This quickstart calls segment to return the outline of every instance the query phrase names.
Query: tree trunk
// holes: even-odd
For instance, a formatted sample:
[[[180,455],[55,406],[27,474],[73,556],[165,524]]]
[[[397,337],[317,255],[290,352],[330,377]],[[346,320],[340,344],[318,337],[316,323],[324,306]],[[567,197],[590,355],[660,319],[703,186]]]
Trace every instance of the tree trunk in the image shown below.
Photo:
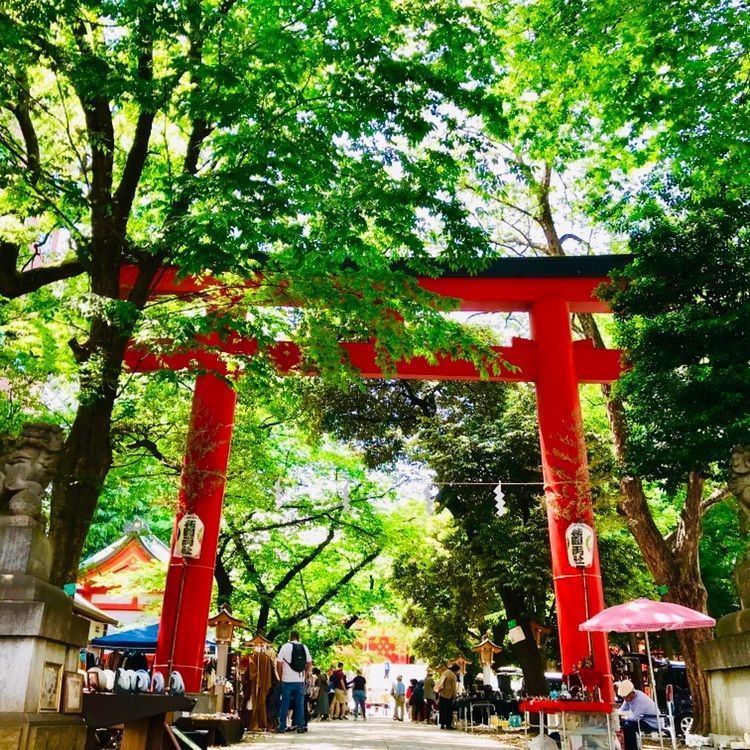
[[[89,338],[84,345],[73,345],[81,360],[79,404],[74,421],[64,446],[52,488],[49,537],[52,549],[51,583],[59,586],[76,581],[81,552],[108,472],[112,464],[111,422],[126,350],[140,312],[147,301],[150,286],[161,263],[161,258],[155,255],[140,265],[139,277],[128,301],[135,309],[123,320],[113,316],[108,320],[106,312],[92,319]],[[106,277],[92,284],[93,291],[103,300],[119,305],[119,261],[107,269]]]
[[[698,656],[698,647],[702,643],[713,639],[709,628],[678,631],[678,638],[682,655],[685,661],[688,684],[692,698],[692,706],[694,721],[691,731],[698,734],[705,735],[710,731],[711,722],[710,711],[710,698],[708,690],[708,679],[706,673],[699,667]]]
[[[523,641],[513,645],[513,652],[523,672],[526,691],[528,695],[546,695],[548,690],[546,679],[544,673],[544,665],[540,651],[537,646],[530,624],[530,617],[523,612],[525,608],[522,598],[515,591],[505,588],[501,592],[501,596],[507,617],[515,620],[522,628],[526,637]]]
[[[80,402],[74,421],[62,452],[52,491],[49,536],[53,552],[50,580],[55,586],[76,581],[79,560],[104,482],[112,462],[111,421],[127,339],[111,339],[95,349],[96,364],[90,368],[98,371],[87,382],[82,378]],[[96,321],[91,329],[97,330]],[[100,381],[94,384],[94,376]]]
[[[657,528],[646,497],[641,480],[637,477],[626,475],[620,480],[622,494],[618,505],[656,583],[668,587],[667,600],[703,612],[707,610],[707,593],[702,581],[698,554],[702,527],[702,497],[704,485],[703,477],[693,472],[688,477],[686,499],[677,529],[666,540]],[[707,676],[699,666],[697,652],[698,644],[711,638],[710,630],[702,629],[677,632],[681,652],[686,664],[687,678],[693,700],[694,731],[706,735],[710,730],[710,705]],[[603,386],[616,457],[621,465],[626,465],[627,423],[622,401],[612,395],[611,386]],[[592,315],[582,315],[581,320],[588,335],[598,330]]]
[[[217,603],[219,610],[224,603],[231,610],[231,602],[234,589],[228,570],[222,558],[223,548],[216,557],[214,575],[217,585]]]
[[[710,731],[710,699],[708,691],[708,679],[706,673],[699,667],[698,652],[699,644],[712,639],[711,629],[705,628],[676,631],[682,656],[685,661],[688,684],[692,698],[694,722],[692,732],[705,735]],[[669,583],[668,600],[705,613],[707,604],[707,592],[700,578],[699,569],[696,581],[689,568],[680,570],[679,581]]]

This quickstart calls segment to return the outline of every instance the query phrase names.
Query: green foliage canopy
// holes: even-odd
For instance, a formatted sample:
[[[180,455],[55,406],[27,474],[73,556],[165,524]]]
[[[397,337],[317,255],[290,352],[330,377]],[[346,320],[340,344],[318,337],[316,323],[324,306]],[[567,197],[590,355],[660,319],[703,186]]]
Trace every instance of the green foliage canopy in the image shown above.
[[[633,469],[645,477],[677,485],[690,471],[723,479],[732,447],[746,442],[750,429],[750,344],[748,329],[750,318],[750,205],[747,201],[718,197],[697,202],[679,201],[667,212],[657,211],[630,238],[635,259],[608,293],[619,325],[621,345],[627,350],[631,368],[617,384],[626,400],[631,427],[629,460]]]

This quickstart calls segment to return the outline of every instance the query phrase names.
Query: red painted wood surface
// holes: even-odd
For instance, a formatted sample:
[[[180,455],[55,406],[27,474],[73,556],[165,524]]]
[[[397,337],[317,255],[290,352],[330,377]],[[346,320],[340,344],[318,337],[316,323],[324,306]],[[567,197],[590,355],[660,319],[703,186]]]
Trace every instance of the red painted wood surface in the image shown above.
[[[610,311],[608,305],[597,297],[595,292],[599,286],[610,282],[606,276],[581,277],[515,277],[511,278],[467,276],[437,278],[417,277],[418,283],[422,288],[448,298],[460,300],[459,309],[466,311],[495,312],[528,311],[535,300],[546,298],[564,299],[568,303],[572,312],[606,313]],[[176,269],[168,267],[161,271],[150,293],[153,297],[165,295],[186,296],[215,292],[223,295],[232,294],[221,281],[209,276],[190,276],[180,277]],[[124,266],[121,272],[120,283],[121,294],[124,298],[132,289],[138,274],[137,266]],[[262,274],[257,274],[253,278],[242,283],[240,292],[260,286],[263,281]],[[297,306],[287,294],[280,294],[274,305],[281,306]]]
[[[593,657],[594,669],[603,676],[602,695],[605,701],[613,699],[611,670],[606,633],[584,633],[578,630],[578,625],[603,609],[604,603],[598,550],[595,543],[593,562],[590,568],[575,568],[568,563],[565,533],[571,523],[582,522],[594,527],[589,479],[568,306],[561,300],[539,300],[531,310],[531,327],[538,354],[536,386],[538,418],[550,542],[551,557],[563,673],[568,674],[586,657]]]
[[[203,657],[221,516],[235,415],[236,392],[226,381],[211,374],[202,374],[196,380],[189,430],[181,480],[178,509],[172,537],[172,554],[167,575],[154,668],[166,674],[177,670],[182,675],[187,693],[200,691]],[[205,527],[200,557],[194,559],[174,557],[177,523],[188,512],[198,513]]]
[[[595,669],[602,674],[604,701],[613,698],[606,634],[581,634],[577,624],[604,608],[598,552],[590,569],[583,571],[568,566],[564,532],[573,521],[593,523],[577,384],[614,382],[621,372],[621,351],[595,349],[590,341],[571,341],[570,313],[610,311],[596,296],[597,287],[609,280],[602,275],[549,276],[545,276],[417,278],[423,288],[457,300],[462,311],[525,311],[530,313],[533,340],[515,339],[512,346],[494,349],[499,359],[512,365],[489,377],[494,380],[535,382],[536,387],[555,592],[564,672],[571,672],[582,659],[592,655]],[[206,527],[202,554],[199,561],[172,559],[167,581],[157,655],[157,668],[181,670],[188,690],[196,690],[200,683],[201,664],[236,398],[234,391],[219,375],[230,375],[221,354],[257,355],[258,342],[232,335],[222,340],[214,334],[196,342],[189,350],[158,354],[131,347],[126,360],[132,370],[144,372],[165,368],[202,371],[197,380],[180,496],[180,518],[188,509],[199,513]],[[394,376],[398,378],[476,380],[482,376],[472,363],[439,355],[435,364],[419,357],[396,363],[393,373],[384,373],[377,365],[373,343],[341,343],[342,358],[367,378]],[[213,292],[226,298],[233,292],[211,277],[178,277],[174,268],[165,268],[152,288],[152,296],[166,295],[189,296]],[[304,362],[298,345],[283,341],[271,345],[266,352],[281,373],[316,374]],[[126,297],[137,277],[136,267],[125,267],[121,275],[121,294]],[[241,292],[251,289],[263,280],[260,275],[241,284]],[[210,449],[205,448],[205,435],[217,433]],[[294,305],[286,296],[269,304]]]
[[[549,713],[572,712],[611,713],[613,706],[613,702],[599,701],[555,700],[543,698],[526,699],[519,702],[519,710],[523,712],[540,712]]]
[[[160,369],[206,371],[229,375],[229,370],[221,354],[253,356],[258,353],[258,341],[236,337],[221,341],[215,334],[202,340],[202,346],[166,354],[157,354],[132,344],[126,355],[126,364],[132,370],[138,372],[152,372]],[[368,378],[394,377],[400,379],[449,380],[480,380],[480,370],[470,361],[439,355],[435,364],[422,357],[397,362],[393,373],[386,374],[377,364],[375,344],[363,343],[341,343],[342,360],[358,370],[361,377]],[[576,379],[581,383],[610,383],[615,381],[622,372],[622,350],[596,349],[588,339],[573,342],[573,356]],[[534,341],[516,337],[511,347],[492,347],[497,356],[498,372],[487,375],[489,381],[532,382],[538,378],[538,348]],[[310,376],[316,373],[313,369],[304,365],[299,346],[295,342],[281,341],[268,348],[267,353],[281,375],[299,371]]]

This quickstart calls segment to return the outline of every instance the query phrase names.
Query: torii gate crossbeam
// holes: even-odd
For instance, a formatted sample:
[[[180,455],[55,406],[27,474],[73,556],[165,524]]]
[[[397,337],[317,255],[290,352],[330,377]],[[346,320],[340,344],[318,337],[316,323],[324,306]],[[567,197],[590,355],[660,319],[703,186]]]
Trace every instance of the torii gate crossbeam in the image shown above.
[[[541,450],[563,673],[570,673],[583,658],[593,657],[595,669],[603,675],[603,700],[612,700],[612,682],[606,634],[579,632],[578,625],[604,607],[598,549],[589,569],[572,568],[567,559],[565,533],[571,522],[593,523],[578,383],[612,383],[621,373],[621,351],[595,348],[590,340],[572,341],[570,313],[610,311],[596,295],[597,287],[608,282],[609,271],[626,265],[629,255],[560,258],[501,259],[476,276],[451,272],[436,278],[420,277],[417,282],[425,289],[460,300],[460,309],[487,312],[521,311],[529,313],[532,339],[514,339],[511,347],[497,347],[498,358],[514,366],[490,377],[494,380],[535,382]],[[202,659],[237,395],[226,379],[222,353],[252,355],[258,353],[257,341],[235,337],[207,336],[191,350],[161,356],[131,346],[126,361],[132,370],[146,372],[162,368],[200,371],[196,381],[175,527],[186,511],[199,514],[205,526],[203,548],[198,559],[171,557],[160,624],[155,669],[180,671],[190,692],[200,688]],[[440,356],[436,365],[419,358],[397,363],[395,377],[418,379],[478,379],[482,376],[471,363]],[[152,295],[194,295],[221,285],[209,278],[179,278],[173,269],[163,269],[152,290]],[[376,362],[373,344],[344,343],[341,353],[363,377],[384,377]],[[293,342],[277,342],[267,353],[282,374],[300,368],[300,350]],[[126,296],[138,275],[137,267],[125,267],[121,275],[121,295]]]

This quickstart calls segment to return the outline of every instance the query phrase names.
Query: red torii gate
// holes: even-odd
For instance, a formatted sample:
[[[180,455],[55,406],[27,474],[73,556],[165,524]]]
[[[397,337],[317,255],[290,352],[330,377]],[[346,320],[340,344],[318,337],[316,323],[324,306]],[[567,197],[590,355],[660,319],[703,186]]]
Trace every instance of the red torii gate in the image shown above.
[[[448,272],[438,278],[418,277],[419,286],[443,296],[460,299],[460,310],[488,312],[520,311],[529,313],[532,339],[515,338],[510,347],[495,347],[500,358],[518,368],[489,376],[489,380],[535,382],[543,472],[563,673],[570,673],[581,660],[592,655],[595,669],[604,676],[602,697],[606,702],[613,699],[611,673],[606,634],[580,632],[577,625],[604,608],[598,551],[595,544],[593,564],[585,570],[568,564],[565,530],[575,521],[593,526],[585,445],[583,436],[578,383],[612,383],[621,373],[621,351],[594,348],[590,340],[572,341],[570,313],[608,313],[611,309],[595,295],[598,285],[608,282],[609,271],[626,266],[629,256],[588,256],[584,257],[500,259],[478,275]],[[188,692],[200,689],[202,661],[236,402],[236,392],[223,376],[227,373],[220,354],[257,354],[258,342],[238,337],[205,336],[197,349],[160,356],[131,346],[125,361],[133,371],[146,372],[161,369],[198,369],[192,407],[175,527],[185,512],[197,513],[206,527],[200,558],[174,557],[175,532],[161,615],[155,669],[181,671]],[[478,380],[482,374],[469,362],[440,356],[436,365],[420,357],[396,365],[396,378]],[[174,269],[164,269],[153,286],[151,296],[196,294],[219,285],[209,278],[179,278]],[[372,343],[341,343],[342,354],[365,378],[383,378]],[[281,374],[300,365],[300,349],[292,342],[278,342],[267,351]],[[126,296],[138,275],[137,267],[124,267],[121,276],[121,295]]]

